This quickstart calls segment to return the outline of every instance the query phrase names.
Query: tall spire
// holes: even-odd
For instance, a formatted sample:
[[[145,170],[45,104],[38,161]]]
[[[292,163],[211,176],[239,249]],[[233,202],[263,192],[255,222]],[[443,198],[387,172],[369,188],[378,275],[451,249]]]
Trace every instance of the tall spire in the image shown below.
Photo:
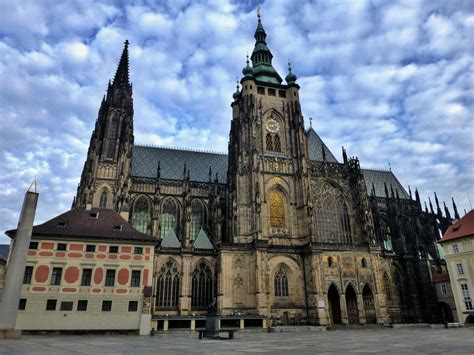
[[[113,85],[120,86],[128,86],[130,85],[129,78],[129,60],[128,47],[129,43],[127,39],[124,44],[124,48],[118,66],[113,82]]]
[[[254,49],[251,56],[252,65],[253,73],[255,79],[260,81],[277,84],[281,84],[282,79],[272,65],[272,60],[273,56],[270,50],[267,46],[266,39],[266,33],[264,29],[261,20],[261,16],[259,8],[257,12],[258,21],[256,30],[254,36],[256,41]]]
[[[455,219],[460,219],[460,215],[459,215],[456,204],[454,200],[454,198],[452,198],[452,202],[453,206],[454,214]]]

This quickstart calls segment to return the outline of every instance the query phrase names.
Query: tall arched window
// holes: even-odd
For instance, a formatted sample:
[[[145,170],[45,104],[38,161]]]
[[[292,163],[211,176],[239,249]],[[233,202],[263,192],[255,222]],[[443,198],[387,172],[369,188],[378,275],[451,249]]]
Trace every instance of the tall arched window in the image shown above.
[[[391,286],[390,280],[387,274],[388,273],[384,273],[383,278],[383,283],[384,291],[387,296],[387,300],[389,301],[392,301],[392,297]]]
[[[192,240],[196,239],[197,236],[199,232],[204,226],[205,217],[205,213],[203,205],[201,201],[197,199],[194,199],[191,204],[191,209],[192,213],[191,218],[191,224],[190,239]]]
[[[180,273],[177,264],[170,259],[165,263],[161,267],[157,278],[156,291],[156,307],[178,307],[179,290],[180,278]]]
[[[163,202],[160,220],[160,238],[163,239],[166,235],[169,230],[172,229],[176,232],[177,223],[178,217],[178,211],[176,203],[174,199],[168,198]]]
[[[344,197],[340,189],[332,186],[328,183],[315,183],[312,187],[312,193],[314,200],[314,208],[313,217],[314,228],[319,242],[349,244],[352,242],[351,229],[349,210]]]
[[[100,197],[99,207],[102,208],[107,208],[107,201],[108,195],[107,190],[104,189],[101,194]]]
[[[272,190],[269,197],[270,211],[270,221],[272,226],[283,226],[286,224],[285,215],[285,202],[286,200],[284,194],[280,191],[276,190]]]
[[[280,136],[277,134],[275,134],[274,138],[273,147],[273,151],[277,152],[281,152],[281,143]]]
[[[288,289],[288,280],[287,275],[284,269],[283,268],[279,268],[277,272],[275,273],[274,282],[275,296],[278,297],[288,297],[289,294]]]
[[[109,132],[109,137],[107,154],[107,158],[113,159],[115,158],[116,142],[117,133],[118,127],[118,122],[117,118],[113,118],[111,122],[110,121]]]
[[[267,133],[266,136],[266,150],[273,151],[273,142],[272,137],[270,133]]]
[[[135,202],[133,206],[132,215],[131,221],[134,228],[144,233],[149,234],[151,233],[151,211],[150,204],[148,200],[145,196],[140,196]]]
[[[215,294],[215,282],[214,277],[212,271],[210,267],[205,261],[201,261],[195,268],[192,275],[192,295],[191,304],[192,308],[204,308],[208,306],[212,301]]]

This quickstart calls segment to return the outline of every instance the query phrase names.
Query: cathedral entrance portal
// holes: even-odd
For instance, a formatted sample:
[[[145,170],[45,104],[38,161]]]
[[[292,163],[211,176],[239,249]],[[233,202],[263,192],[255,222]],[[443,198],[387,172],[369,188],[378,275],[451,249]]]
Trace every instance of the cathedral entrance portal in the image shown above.
[[[332,324],[341,324],[341,318],[340,299],[339,294],[335,286],[331,285],[328,291],[328,309]]]
[[[376,324],[376,313],[373,294],[369,286],[367,285],[366,284],[363,290],[363,299],[364,307],[366,318],[366,323],[371,324]]]
[[[356,293],[354,289],[351,285],[349,285],[346,290],[345,294],[347,309],[348,318],[349,324],[359,324],[358,306],[357,301],[357,297]]]

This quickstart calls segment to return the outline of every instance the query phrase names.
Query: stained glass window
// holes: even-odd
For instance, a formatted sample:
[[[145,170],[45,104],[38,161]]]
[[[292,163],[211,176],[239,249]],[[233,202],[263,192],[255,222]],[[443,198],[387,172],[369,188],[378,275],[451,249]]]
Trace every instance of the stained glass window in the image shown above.
[[[160,267],[157,279],[157,283],[156,304],[157,307],[178,307],[179,290],[180,278],[180,273],[177,264],[170,259]]]
[[[213,274],[209,265],[205,261],[201,261],[196,267],[193,272],[192,277],[192,295],[191,304],[192,308],[204,308],[208,306],[212,301],[215,294],[215,282]]]
[[[275,296],[278,297],[288,297],[289,294],[288,289],[288,279],[286,273],[283,268],[280,268],[276,273],[274,278],[274,282]]]
[[[138,230],[144,233],[149,234],[151,233],[151,216],[150,205],[147,198],[144,196],[140,196],[135,202],[133,206],[131,222],[133,227]]]
[[[191,216],[191,225],[190,238],[191,240],[195,240],[199,232],[204,226],[204,222],[205,218],[204,209],[203,205],[201,201],[197,199],[194,199],[191,204],[192,215]]]
[[[277,190],[271,191],[269,200],[270,206],[270,222],[272,226],[284,226],[286,222],[285,221],[285,197],[283,193]]]
[[[270,133],[267,133],[266,138],[266,149],[270,151],[273,151],[273,142],[272,137]]]
[[[165,200],[162,206],[162,210],[160,220],[160,238],[163,239],[166,235],[169,230],[172,229],[176,232],[177,222],[177,213],[178,211],[176,203],[171,197]]]
[[[334,187],[327,183],[320,183],[313,186],[312,191],[314,202],[314,211],[313,216],[318,242],[349,244],[352,242],[350,217],[349,210],[342,193],[338,188]]]
[[[107,191],[105,190],[101,193],[99,207],[102,208],[107,208]]]
[[[275,134],[274,138],[273,151],[277,152],[281,152],[281,143],[280,138],[278,134]]]

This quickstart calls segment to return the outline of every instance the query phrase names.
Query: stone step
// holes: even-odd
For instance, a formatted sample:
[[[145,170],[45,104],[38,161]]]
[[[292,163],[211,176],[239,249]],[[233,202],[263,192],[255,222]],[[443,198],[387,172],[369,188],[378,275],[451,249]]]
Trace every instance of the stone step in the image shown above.
[[[308,331],[326,331],[326,326],[276,326],[274,327],[269,327],[269,332],[287,332]]]
[[[408,323],[404,324],[393,324],[392,327],[396,329],[411,328],[430,328],[431,325],[428,323]]]

